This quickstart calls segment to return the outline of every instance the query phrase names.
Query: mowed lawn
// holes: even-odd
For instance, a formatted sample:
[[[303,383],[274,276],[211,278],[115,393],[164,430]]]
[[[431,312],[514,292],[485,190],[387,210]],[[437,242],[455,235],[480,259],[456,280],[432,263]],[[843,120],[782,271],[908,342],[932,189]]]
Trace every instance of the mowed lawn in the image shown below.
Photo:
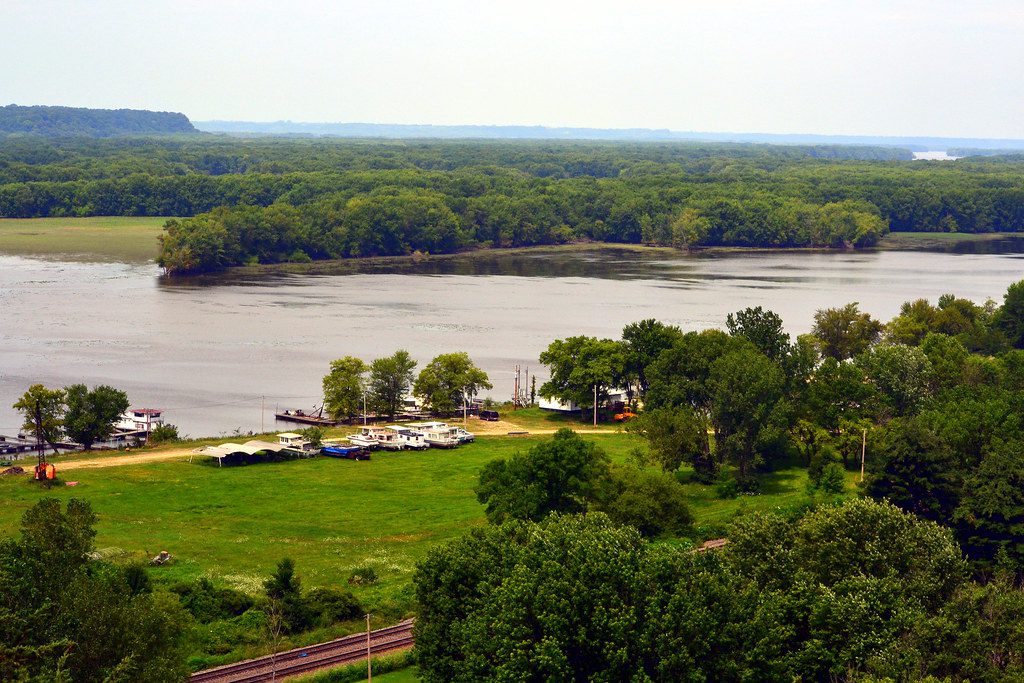
[[[132,263],[144,263],[155,259],[159,251],[158,238],[167,219],[163,217],[88,217],[75,218],[0,219],[0,254],[36,256],[60,256],[64,258],[103,261],[118,261]]]
[[[16,534],[22,512],[46,495],[89,500],[98,516],[96,547],[114,560],[145,559],[165,549],[177,558],[172,565],[153,570],[158,581],[177,581],[203,576],[252,593],[260,592],[262,582],[282,557],[292,557],[306,586],[345,586],[354,568],[371,566],[381,577],[377,585],[352,589],[375,612],[400,617],[412,607],[411,577],[417,562],[433,547],[486,522],[474,492],[481,466],[493,458],[511,455],[549,437],[483,437],[454,451],[375,453],[371,461],[359,462],[326,458],[221,468],[187,460],[68,471],[66,477],[79,483],[45,492],[22,477],[0,477],[0,537]],[[769,476],[765,494],[720,501],[713,487],[686,483],[699,534],[714,535],[740,509],[768,509],[798,503],[805,498],[806,470],[788,469]],[[642,441],[626,433],[584,435],[604,448],[615,461],[624,462]]]

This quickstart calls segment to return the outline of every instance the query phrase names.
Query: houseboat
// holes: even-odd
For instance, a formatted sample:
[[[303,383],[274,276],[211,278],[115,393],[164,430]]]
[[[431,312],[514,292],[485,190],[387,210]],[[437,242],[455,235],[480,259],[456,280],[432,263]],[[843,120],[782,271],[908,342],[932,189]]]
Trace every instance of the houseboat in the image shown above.
[[[278,434],[278,444],[286,450],[293,451],[303,455],[308,455],[315,454],[316,448],[302,435],[297,433],[287,432]]]
[[[420,450],[428,448],[429,446],[423,433],[401,425],[389,425],[384,428],[395,433],[402,444],[404,448]]]
[[[352,444],[366,448],[381,448],[387,450],[401,450],[403,446],[396,433],[388,429],[379,427],[365,426],[361,428],[359,433],[351,435],[347,437]]]
[[[408,426],[423,434],[428,445],[437,448],[453,448],[459,445],[460,441],[457,434],[457,427],[450,426],[443,422],[424,422],[422,423],[410,423]]]

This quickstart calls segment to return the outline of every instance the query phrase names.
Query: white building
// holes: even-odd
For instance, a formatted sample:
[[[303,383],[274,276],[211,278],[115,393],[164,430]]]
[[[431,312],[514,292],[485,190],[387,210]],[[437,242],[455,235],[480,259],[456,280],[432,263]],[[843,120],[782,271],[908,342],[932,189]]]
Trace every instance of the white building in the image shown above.
[[[115,425],[118,430],[129,432],[143,432],[148,434],[156,427],[164,424],[161,409],[143,408],[130,408],[121,416],[121,420]]]

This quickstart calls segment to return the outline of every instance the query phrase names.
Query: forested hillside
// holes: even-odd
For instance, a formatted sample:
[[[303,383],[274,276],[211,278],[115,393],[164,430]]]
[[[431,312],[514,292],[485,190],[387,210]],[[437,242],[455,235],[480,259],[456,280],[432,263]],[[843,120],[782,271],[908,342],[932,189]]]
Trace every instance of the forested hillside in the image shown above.
[[[902,150],[865,147],[786,147],[747,144],[639,143],[544,141],[398,141],[197,137],[170,138],[68,139],[9,138],[0,143],[0,217],[116,215],[179,216],[168,227],[161,261],[169,272],[207,271],[245,263],[452,251],[472,247],[522,246],[583,240],[695,247],[725,245],[771,247],[860,247],[873,245],[888,231],[1014,232],[1024,230],[1024,161],[1006,157],[935,163],[893,160]]]
[[[196,133],[195,129],[184,114],[178,113],[123,109],[113,110],[66,107],[60,106],[20,106],[12,104],[7,106],[0,106],[0,134],[19,133],[46,136],[81,136],[104,137],[120,135],[140,135],[186,133]]]

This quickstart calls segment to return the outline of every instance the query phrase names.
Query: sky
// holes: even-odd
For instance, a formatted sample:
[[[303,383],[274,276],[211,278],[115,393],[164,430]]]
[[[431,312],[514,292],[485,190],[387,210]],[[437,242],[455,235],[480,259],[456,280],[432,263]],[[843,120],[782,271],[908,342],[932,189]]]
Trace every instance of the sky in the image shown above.
[[[476,0],[389,1],[267,0],[0,0],[0,104],[39,104],[180,111],[197,120],[533,125],[615,128],[635,127],[698,131],[1024,138],[1024,3],[1019,0],[760,1],[722,0],[660,2],[591,0],[587,2]]]

